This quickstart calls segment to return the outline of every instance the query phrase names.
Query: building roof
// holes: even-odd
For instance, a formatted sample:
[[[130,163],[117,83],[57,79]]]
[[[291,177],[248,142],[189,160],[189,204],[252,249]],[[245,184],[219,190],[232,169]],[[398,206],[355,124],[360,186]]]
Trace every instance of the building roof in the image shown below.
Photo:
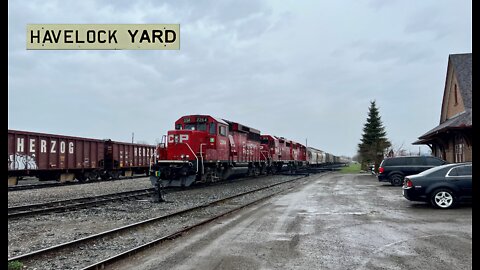
[[[455,116],[451,118],[419,137],[420,139],[411,144],[422,144],[429,140],[433,136],[439,133],[441,133],[447,130],[455,129],[472,128],[472,109],[468,109],[462,112]]]
[[[449,60],[452,65],[454,71],[456,75],[464,105],[466,109],[472,109],[472,53],[467,53],[463,54],[449,54]]]

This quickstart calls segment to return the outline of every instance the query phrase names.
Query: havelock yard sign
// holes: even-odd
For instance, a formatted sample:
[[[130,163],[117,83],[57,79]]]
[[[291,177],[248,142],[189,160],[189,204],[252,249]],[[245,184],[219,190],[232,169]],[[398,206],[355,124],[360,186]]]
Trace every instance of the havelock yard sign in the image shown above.
[[[27,35],[26,48],[30,50],[180,50],[180,24],[27,24]]]

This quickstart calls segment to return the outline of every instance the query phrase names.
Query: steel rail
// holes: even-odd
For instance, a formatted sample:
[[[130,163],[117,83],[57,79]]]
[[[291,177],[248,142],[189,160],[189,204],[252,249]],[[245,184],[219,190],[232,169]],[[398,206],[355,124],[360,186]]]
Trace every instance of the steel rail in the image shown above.
[[[65,200],[54,201],[45,203],[32,204],[26,205],[22,205],[8,208],[8,218],[11,218],[25,216],[29,216],[42,213],[54,212],[70,210],[78,208],[82,208],[88,206],[111,202],[113,201],[120,200],[141,196],[150,195],[155,191],[152,187],[147,189],[143,189],[117,193],[109,194],[87,197]]]
[[[210,218],[197,223],[163,237],[154,240],[147,243],[131,249],[98,262],[83,268],[80,270],[100,269],[104,269],[108,265],[121,260],[125,258],[130,256],[150,247],[152,247],[165,241],[174,239],[181,236],[184,233],[193,229],[209,223],[217,219],[240,210],[254,204],[272,197],[282,192],[293,189],[293,187],[283,190],[279,191],[256,200],[243,205],[239,206]]]

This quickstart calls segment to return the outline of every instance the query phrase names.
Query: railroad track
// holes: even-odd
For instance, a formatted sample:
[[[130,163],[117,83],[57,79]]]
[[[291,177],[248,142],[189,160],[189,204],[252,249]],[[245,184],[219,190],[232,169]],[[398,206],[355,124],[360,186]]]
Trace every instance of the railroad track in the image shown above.
[[[107,265],[131,255],[147,248],[171,239],[181,236],[185,232],[210,222],[221,217],[271,197],[277,194],[293,188],[296,186],[293,182],[305,178],[305,176],[295,177],[295,178],[248,191],[193,207],[184,209],[176,212],[138,222],[57,245],[50,247],[9,258],[8,261],[20,261],[26,265],[30,265],[37,260],[46,261],[58,261],[58,257],[65,258],[72,257],[80,265],[88,265],[81,269],[102,269]],[[167,234],[160,229],[167,219],[181,219],[181,224],[185,224],[185,220],[190,219],[193,223],[175,230]],[[238,201],[258,192],[265,192],[260,198],[254,198],[245,203]],[[99,261],[89,265],[85,262],[90,262],[91,258],[102,257],[98,255],[99,251],[103,251],[107,253]],[[76,254],[79,250],[86,251],[87,254],[81,254],[87,258],[81,258]],[[119,244],[114,241],[123,241],[120,245],[124,250],[117,250],[114,246]],[[142,243],[133,243],[139,238]],[[277,188],[283,185],[283,187],[278,189]]]
[[[117,181],[133,179],[149,177],[147,176],[144,175],[140,176],[127,177],[119,179],[98,180],[82,182],[77,181],[60,183],[61,182],[53,182],[34,184],[29,184],[12,186],[8,186],[8,191],[16,191],[33,189],[37,189],[53,187],[58,187],[76,185],[104,182],[109,181],[109,182],[113,181]],[[243,178],[243,177],[239,179],[238,180],[244,179]],[[249,177],[245,177],[246,180]],[[237,179],[233,180],[237,182]],[[199,184],[202,185],[206,185],[204,184]]]
[[[82,182],[77,181],[71,182],[66,182],[62,183],[58,182],[51,183],[29,184],[12,186],[8,186],[8,191],[17,191],[22,190],[37,189],[53,187],[65,186],[76,185],[94,183],[109,181],[116,181],[125,180],[148,177],[149,176],[141,175],[143,176],[139,176],[127,177],[118,179],[98,180]]]
[[[103,195],[88,197],[73,199],[56,201],[45,203],[32,204],[13,207],[8,207],[8,219],[12,218],[29,216],[37,214],[46,213],[66,211],[81,208],[89,207],[115,201],[140,197],[150,195],[154,192],[154,188],[149,188],[118,193]]]
[[[60,200],[51,202],[23,205],[8,208],[8,219],[13,218],[30,216],[38,214],[45,214],[49,213],[67,211],[94,206],[110,202],[142,196],[153,195],[154,191],[153,187],[148,189],[143,189],[118,193],[103,195],[73,199],[65,200]],[[213,183],[202,183],[192,186],[184,188],[176,187],[170,187],[164,191],[167,195],[181,190],[198,189],[216,185],[227,185],[230,183],[250,180],[253,178],[246,177],[244,178],[240,178],[228,181],[221,181]],[[258,178],[269,176],[267,175],[258,176]],[[295,175],[294,173],[289,175]]]

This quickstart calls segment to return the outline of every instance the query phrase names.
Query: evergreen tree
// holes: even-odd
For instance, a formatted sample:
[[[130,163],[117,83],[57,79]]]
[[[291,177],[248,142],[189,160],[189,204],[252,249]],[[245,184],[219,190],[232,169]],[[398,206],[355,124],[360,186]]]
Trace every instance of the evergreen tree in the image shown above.
[[[376,104],[374,99],[371,103],[367,120],[364,126],[363,131],[361,142],[358,146],[358,153],[361,159],[362,168],[367,171],[367,165],[373,163],[375,166],[375,171],[377,171],[378,167],[384,156],[384,151],[392,145],[386,137],[386,132],[382,124]]]

